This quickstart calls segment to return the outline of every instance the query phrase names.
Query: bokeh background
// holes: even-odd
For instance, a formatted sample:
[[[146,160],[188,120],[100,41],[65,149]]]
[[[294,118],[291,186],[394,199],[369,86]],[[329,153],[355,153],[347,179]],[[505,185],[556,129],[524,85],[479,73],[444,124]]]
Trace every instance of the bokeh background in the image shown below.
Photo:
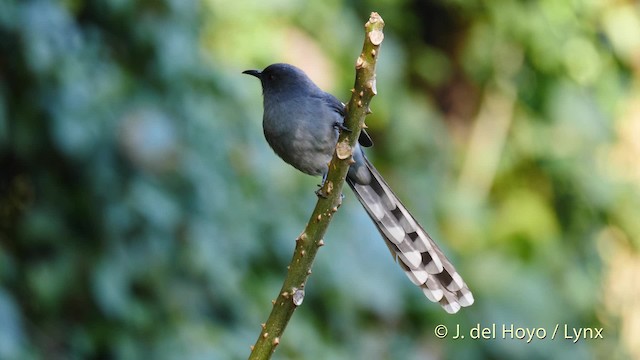
[[[0,3],[0,359],[246,359],[279,289],[297,236],[303,228],[315,202],[316,179],[300,174],[277,158],[261,136],[262,94],[257,80],[240,74],[245,69],[260,69],[273,62],[288,62],[303,68],[324,89],[346,102],[354,77],[353,65],[362,45],[363,25],[372,10],[379,12],[387,23],[378,68],[378,92],[367,121],[375,145],[368,154],[407,206],[448,253],[475,294],[477,304],[451,316],[425,299],[394,263],[371,222],[348,190],[316,261],[303,306],[295,314],[276,353],[277,359],[640,359],[640,5],[632,0],[452,1],[388,0],[339,1],[177,0],[145,1],[101,0],[5,0]],[[478,324],[546,329],[545,340],[493,339],[450,339],[457,325],[466,331]],[[603,339],[550,340],[554,326],[603,328]],[[442,323],[451,329],[447,339],[436,339],[433,328]]]

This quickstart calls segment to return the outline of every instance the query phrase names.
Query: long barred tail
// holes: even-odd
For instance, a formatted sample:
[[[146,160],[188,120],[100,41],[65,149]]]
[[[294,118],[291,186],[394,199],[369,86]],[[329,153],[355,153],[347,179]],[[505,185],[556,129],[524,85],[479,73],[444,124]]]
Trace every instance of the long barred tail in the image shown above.
[[[460,308],[470,306],[474,301],[473,295],[461,277],[450,262],[429,235],[417,222],[395,195],[387,184],[370,162],[365,159],[367,167],[371,174],[371,181],[367,184],[360,184],[347,177],[348,183],[372,219],[395,258],[413,283],[421,288],[426,297],[433,302],[439,302],[446,312],[453,314],[457,312]]]

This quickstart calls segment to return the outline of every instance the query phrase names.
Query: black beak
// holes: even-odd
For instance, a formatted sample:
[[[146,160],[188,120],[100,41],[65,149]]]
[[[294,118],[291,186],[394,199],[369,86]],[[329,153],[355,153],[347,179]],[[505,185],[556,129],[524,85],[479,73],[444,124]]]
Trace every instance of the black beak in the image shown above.
[[[261,77],[261,71],[257,70],[246,70],[241,73],[246,74],[254,76],[260,79]]]

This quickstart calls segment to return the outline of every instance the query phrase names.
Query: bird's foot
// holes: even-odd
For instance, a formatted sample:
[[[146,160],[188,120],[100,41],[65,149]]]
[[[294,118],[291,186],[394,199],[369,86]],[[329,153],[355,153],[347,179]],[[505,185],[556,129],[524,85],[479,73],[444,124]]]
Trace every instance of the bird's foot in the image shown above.
[[[317,196],[325,199],[329,197],[328,196],[323,189],[322,185],[318,185],[319,187],[319,189],[315,191],[315,193]]]
[[[334,128],[341,131],[350,132],[348,133],[352,132],[352,130],[345,126],[344,123],[340,122],[335,122],[334,124]]]
[[[323,188],[327,179],[328,172],[325,172],[322,177],[322,179],[321,183],[317,185],[320,188],[314,192],[319,197],[325,198],[325,200],[328,196],[328,192],[326,192]]]

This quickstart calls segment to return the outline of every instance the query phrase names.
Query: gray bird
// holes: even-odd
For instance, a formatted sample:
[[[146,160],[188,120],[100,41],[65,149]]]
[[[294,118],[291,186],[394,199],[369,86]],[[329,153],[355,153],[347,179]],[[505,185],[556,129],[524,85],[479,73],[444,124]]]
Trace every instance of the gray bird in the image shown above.
[[[341,130],[348,130],[344,127],[345,105],[332,95],[323,91],[300,69],[288,64],[272,64],[262,71],[250,70],[242,72],[256,77],[261,81],[264,99],[263,130],[267,141],[276,154],[293,167],[309,175],[325,176]],[[400,201],[364,154],[362,147],[372,146],[372,141],[363,129],[353,153],[354,162],[350,167],[346,180],[373,221],[391,252],[411,281],[422,289],[425,296],[433,302],[439,302],[448,313],[455,313],[462,307],[470,306],[474,301],[472,293],[456,270],[427,232],[423,229]]]

